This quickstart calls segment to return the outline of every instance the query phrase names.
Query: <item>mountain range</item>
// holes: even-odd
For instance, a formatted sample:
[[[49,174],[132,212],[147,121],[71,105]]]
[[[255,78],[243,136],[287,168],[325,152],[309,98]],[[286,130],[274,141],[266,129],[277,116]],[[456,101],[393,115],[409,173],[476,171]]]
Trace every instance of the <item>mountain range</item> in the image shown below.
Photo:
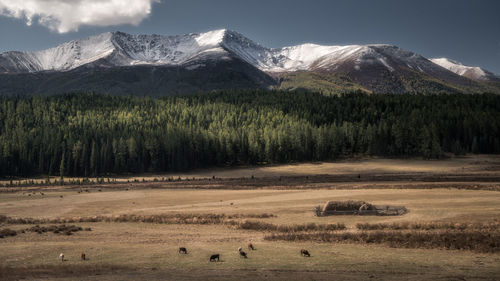
[[[24,95],[41,94],[45,95],[69,92],[94,92],[121,95],[143,95],[160,96],[178,93],[192,93],[220,89],[241,89],[258,88],[315,91],[331,94],[356,90],[381,93],[427,92],[473,93],[480,92],[500,92],[500,77],[482,68],[467,66],[447,58],[428,58],[392,45],[381,44],[336,46],[327,46],[307,44],[281,48],[267,48],[236,32],[224,29],[201,33],[193,33],[175,36],[151,35],[133,35],[121,32],[108,32],[80,40],[70,41],[46,50],[31,52],[9,51],[0,54],[0,95]]]

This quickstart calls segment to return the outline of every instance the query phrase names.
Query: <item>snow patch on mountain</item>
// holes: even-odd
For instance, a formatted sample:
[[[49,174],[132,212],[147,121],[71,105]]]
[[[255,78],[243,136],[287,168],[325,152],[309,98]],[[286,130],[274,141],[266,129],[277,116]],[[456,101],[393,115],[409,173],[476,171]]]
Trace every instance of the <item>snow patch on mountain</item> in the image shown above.
[[[279,63],[274,64],[269,67],[269,71],[289,71],[306,70],[310,68],[312,64],[318,61],[319,59],[328,55],[332,56],[336,53],[338,53],[339,49],[344,48],[341,46],[325,46],[313,44],[303,44],[301,45],[293,46],[275,50],[275,54],[279,58]]]
[[[446,58],[433,58],[429,59],[434,63],[455,73],[459,75],[464,76],[471,79],[478,80],[494,80],[499,78],[492,73],[479,67],[473,66],[467,66],[457,61]]]
[[[447,69],[460,75],[464,75],[467,71],[472,69],[477,70],[478,75],[485,75],[484,71],[478,67],[474,67],[466,66],[461,63],[460,62],[445,58],[432,58],[431,61]]]
[[[222,42],[227,30],[223,29],[212,31],[211,31],[204,33],[201,34],[195,38],[196,41],[200,47],[203,46],[214,46],[218,45]]]
[[[126,55],[125,58],[131,58],[133,65],[142,64],[167,65],[180,65],[203,52],[218,47],[223,31],[216,31],[200,34],[190,34],[179,36],[143,35],[134,35],[118,32],[114,33],[113,40],[115,46],[118,50]],[[120,61],[118,65],[126,65],[128,61]],[[216,51],[224,52],[220,48]]]

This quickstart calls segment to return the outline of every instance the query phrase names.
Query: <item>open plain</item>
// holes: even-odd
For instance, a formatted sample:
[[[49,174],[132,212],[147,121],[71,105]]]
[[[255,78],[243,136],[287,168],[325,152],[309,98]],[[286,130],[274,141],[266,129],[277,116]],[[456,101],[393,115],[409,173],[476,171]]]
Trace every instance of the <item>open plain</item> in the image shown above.
[[[318,163],[227,169],[200,170],[189,173],[120,177],[108,184],[4,187],[0,195],[0,228],[15,231],[17,235],[0,238],[0,279],[5,280],[326,280],[498,280],[500,273],[500,246],[496,240],[500,235],[500,157],[478,155],[431,161],[415,160],[367,159],[344,161],[333,163]],[[410,212],[401,216],[338,216],[316,217],[312,208],[329,200],[362,200],[377,205],[404,205]],[[45,227],[63,224],[81,227],[81,231],[57,233],[30,229],[36,226]],[[485,237],[492,240],[479,249],[466,243],[471,237]],[[209,262],[209,256],[216,253],[220,254],[220,262]],[[248,259],[239,257],[238,246],[248,254]],[[300,249],[307,249],[312,257],[301,257]],[[363,224],[381,228],[377,230],[362,229]],[[189,254],[178,254],[179,247],[186,247]],[[247,243],[252,243],[257,250],[247,249]],[[417,241],[424,234],[430,241]],[[88,260],[81,260],[80,253],[85,253]],[[65,262],[58,257],[64,252]],[[456,237],[465,237],[463,243]]]

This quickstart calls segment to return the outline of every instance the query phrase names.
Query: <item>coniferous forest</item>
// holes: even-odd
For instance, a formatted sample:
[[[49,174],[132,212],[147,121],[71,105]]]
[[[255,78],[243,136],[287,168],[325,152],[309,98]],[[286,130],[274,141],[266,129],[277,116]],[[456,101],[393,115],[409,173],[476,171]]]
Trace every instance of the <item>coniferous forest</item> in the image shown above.
[[[358,155],[367,155],[391,157],[407,157],[440,158],[446,153],[500,153],[500,96],[491,94],[469,95],[462,94],[392,95],[354,93],[338,96],[325,96],[321,94],[256,90],[240,90],[161,98],[137,97],[123,97],[89,94],[78,94],[44,97],[0,97],[0,177],[40,175],[96,176],[110,174],[188,170],[195,168],[246,164],[283,163],[303,161],[332,160]]]

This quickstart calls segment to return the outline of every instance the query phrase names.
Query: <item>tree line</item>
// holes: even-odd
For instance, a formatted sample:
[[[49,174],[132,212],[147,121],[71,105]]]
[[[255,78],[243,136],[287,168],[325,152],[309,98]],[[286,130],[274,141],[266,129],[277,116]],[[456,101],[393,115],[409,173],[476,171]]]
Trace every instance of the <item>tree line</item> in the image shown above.
[[[246,164],[283,163],[302,161],[334,160],[355,155],[370,155],[374,156],[440,158],[445,153],[500,153],[500,96],[491,94],[468,95],[464,94],[397,95],[352,93],[338,96],[326,96],[322,94],[257,90],[235,90],[192,95],[180,95],[156,99],[147,97],[124,97],[90,94],[73,94],[45,97],[0,97],[0,177],[41,175],[96,176],[112,174],[187,170],[197,168]]]

